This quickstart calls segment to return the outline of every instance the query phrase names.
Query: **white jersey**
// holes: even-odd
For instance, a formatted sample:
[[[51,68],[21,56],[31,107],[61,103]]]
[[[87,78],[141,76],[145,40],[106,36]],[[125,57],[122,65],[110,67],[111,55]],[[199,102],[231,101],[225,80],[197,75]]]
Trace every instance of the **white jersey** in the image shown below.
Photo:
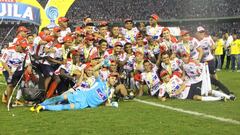
[[[202,66],[203,68],[202,64],[198,64],[195,62],[191,60],[190,61],[190,62],[186,64],[184,62],[183,66],[183,70],[186,74],[187,78],[188,76],[187,81],[188,83],[192,84],[200,82],[202,79],[201,80]]]
[[[44,51],[43,57],[48,56],[52,58],[56,58],[53,56],[55,56],[55,52],[50,52],[52,53],[49,52],[47,53]],[[46,48],[50,49],[53,48],[53,42],[51,42],[47,43],[44,47],[44,50]],[[47,61],[49,60],[43,60],[43,63],[42,64],[48,65],[52,65]]]
[[[170,64],[168,65],[166,65],[166,64],[162,62],[161,64],[162,68],[166,70],[170,73],[174,73],[172,72],[177,71],[181,73],[182,73],[182,71],[180,67],[181,67],[182,63],[182,61],[180,59],[176,58],[174,60],[170,60]]]
[[[132,54],[131,57],[130,55],[126,63],[123,68],[126,70],[131,71],[133,70],[133,67],[135,59],[135,55]],[[127,55],[127,54],[126,53],[126,55]]]
[[[156,66],[155,68],[153,68],[152,72],[145,72],[141,73],[143,83],[144,82],[146,82],[147,85],[150,90],[150,92],[151,96],[155,95],[160,89],[160,85],[161,83],[156,71],[157,71],[157,70]]]
[[[138,52],[137,51],[141,52],[147,57],[154,57],[154,53],[151,49],[150,51],[148,45],[141,46],[135,45],[137,46],[133,46],[132,49],[134,52]]]
[[[33,46],[34,54],[36,54],[38,56],[42,57],[44,53],[44,48],[45,46],[44,45],[40,45],[39,42],[42,40],[40,36],[38,36],[34,39]]]
[[[106,69],[100,69],[99,72],[100,77],[101,75],[102,80],[107,81],[107,79],[110,73],[110,71]]]
[[[175,92],[180,89],[184,82],[178,77],[174,75],[169,81],[168,83],[163,83],[160,87],[159,95],[157,96],[162,97],[163,97],[166,91],[170,97],[175,97],[179,99],[186,99],[188,95],[190,87],[188,87],[183,91],[179,94],[177,96]]]
[[[200,47],[203,49],[203,59],[202,57],[203,62],[209,61],[213,59],[215,57],[213,56],[211,50],[212,52],[211,48],[215,43],[214,42],[210,36],[208,37],[206,37],[200,41],[199,42]]]
[[[157,25],[154,27],[150,26],[146,26],[146,31],[147,35],[152,36],[153,39],[159,39],[162,32],[163,27],[161,27]]]
[[[197,60],[199,55],[199,51],[198,53],[197,49],[199,46],[200,48],[198,40],[194,38],[193,39],[189,41],[189,42],[185,44],[182,42],[180,42],[174,46],[173,52],[179,55],[185,53],[190,54],[190,57],[195,60]]]
[[[63,51],[62,47],[54,46],[55,52],[53,57],[52,55],[52,58],[61,59],[63,58],[62,54],[63,56]]]
[[[113,48],[116,42],[119,42],[123,45],[125,45],[126,41],[121,38],[117,38],[109,37],[106,39],[110,48]]]
[[[164,48],[164,51],[167,51],[174,50],[174,48],[176,45],[177,44],[171,41],[172,40],[169,41],[165,39],[162,39],[161,43],[160,44],[160,48]]]
[[[160,52],[160,44],[155,44],[157,45],[153,45],[151,46],[149,45],[148,47],[152,54],[153,53],[155,55],[159,54]]]
[[[122,27],[121,32],[124,36],[126,41],[132,43],[133,43],[137,40],[135,40],[136,36],[139,32],[139,30],[135,27],[130,30],[123,28]]]
[[[81,48],[81,52],[83,55],[85,59],[87,59],[95,56],[96,55],[97,56],[98,55],[98,51],[96,47],[92,46],[88,47],[89,48],[85,47]]]
[[[144,71],[144,67],[143,62],[145,61],[140,61],[142,62],[138,63],[135,61],[134,60],[133,67],[134,71],[138,71],[143,72]]]
[[[79,71],[83,70],[83,68],[79,66],[75,65],[74,65],[72,60],[68,60],[66,64],[64,64],[60,65],[58,69],[54,72],[56,75],[60,75],[60,72],[62,68],[64,70],[66,74],[70,75],[74,75],[73,74],[75,70],[79,70]]]
[[[71,29],[69,27],[64,30],[61,30],[60,33],[60,37],[57,38],[59,39],[57,39],[59,43],[63,43],[63,39],[66,35],[71,33]]]
[[[16,70],[20,71],[22,70],[23,62],[25,58],[26,54],[24,53],[16,52],[16,51],[12,49],[10,50],[4,51],[6,52],[2,55],[1,60],[2,62],[6,63],[11,70],[11,72],[15,72]],[[29,57],[28,58],[29,60]],[[27,61],[26,62],[27,64]]]
[[[126,60],[127,56],[126,53],[121,53],[117,55],[114,54],[114,50],[113,49],[109,49],[111,50],[105,51],[103,58],[106,59],[110,60],[111,61],[116,61],[118,60],[122,61]]]

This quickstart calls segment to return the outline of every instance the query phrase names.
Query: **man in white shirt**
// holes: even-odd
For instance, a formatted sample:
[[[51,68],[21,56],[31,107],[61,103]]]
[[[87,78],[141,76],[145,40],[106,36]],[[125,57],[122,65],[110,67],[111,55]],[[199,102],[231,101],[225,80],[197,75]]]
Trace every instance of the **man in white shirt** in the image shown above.
[[[134,26],[133,20],[131,19],[127,19],[123,22],[125,22],[125,27],[120,29],[122,30],[121,31],[123,35],[125,38],[126,42],[133,43],[136,41],[136,35],[137,35],[139,31],[136,27],[132,27]]]
[[[150,25],[146,27],[146,31],[147,35],[151,37],[151,38],[155,40],[159,39],[162,32],[163,27],[159,26],[157,23],[158,19],[159,21],[159,16],[155,14],[152,14],[149,19],[149,23]]]
[[[230,51],[230,43],[233,42],[233,38],[232,35],[227,34],[229,33],[225,33],[223,38],[224,40],[224,50],[223,54],[221,58],[222,64],[223,65],[225,58],[225,54],[226,56],[226,61],[227,59],[226,64],[225,68],[228,70],[230,65],[231,60]]]
[[[211,37],[212,36],[206,36],[205,29],[203,27],[199,26],[197,29],[197,37],[199,41],[199,45],[203,50],[203,55],[201,61],[201,62],[209,64],[208,65],[210,74],[215,77],[216,77],[216,71],[214,57],[212,53],[212,50],[216,49],[215,48],[214,44],[215,44]]]
[[[63,38],[68,35],[71,34],[71,30],[68,26],[68,23],[69,19],[65,17],[59,17],[58,20],[58,24],[61,30],[60,33],[60,37],[58,38],[58,42],[61,43],[63,43]]]
[[[183,54],[182,61],[183,59],[183,70],[185,74],[185,78],[186,84],[191,85],[190,93],[189,95],[189,99],[194,98],[194,95],[201,95],[201,90],[203,78],[202,75],[203,65],[198,63],[197,63],[191,59],[190,58],[189,54]],[[225,97],[226,99],[235,100],[235,96],[231,94],[231,93],[227,87],[219,81],[215,79],[215,78],[210,76],[210,83],[218,87],[221,91],[212,90],[208,90],[209,94],[210,94],[216,97]],[[195,97],[196,100],[200,100],[201,99],[203,101],[214,100],[214,98],[203,98],[196,96],[198,97]],[[218,99],[217,99],[215,100],[220,100]]]
[[[144,68],[144,72],[141,73],[142,83],[146,83],[147,87],[148,87],[148,91],[151,97],[152,96],[158,96],[159,91],[161,82],[160,81],[159,76],[158,78],[157,72],[158,68],[153,64],[150,61],[146,60],[143,62]],[[139,95],[140,97],[143,93],[143,85],[141,85],[139,91]]]
[[[27,43],[25,42],[18,42],[14,45],[16,45],[16,48],[15,49],[7,50],[3,55],[0,60],[4,68],[8,73],[7,84],[7,94],[5,91],[4,95],[6,96],[6,103],[7,103],[11,95],[13,90],[17,83],[21,78],[21,77],[23,74],[24,69],[23,69],[26,64],[27,66],[30,62],[29,57],[27,57],[25,51],[24,53],[24,49],[27,47]],[[23,64],[26,63],[25,65]]]

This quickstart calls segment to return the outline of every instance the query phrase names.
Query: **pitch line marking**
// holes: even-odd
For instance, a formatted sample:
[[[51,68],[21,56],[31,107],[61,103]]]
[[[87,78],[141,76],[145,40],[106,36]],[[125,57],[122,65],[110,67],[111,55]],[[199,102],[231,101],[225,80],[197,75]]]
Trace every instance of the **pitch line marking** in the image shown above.
[[[212,119],[220,121],[229,123],[234,124],[240,125],[240,121],[235,120],[227,118],[220,117],[212,115],[204,114],[206,113],[201,113],[193,111],[186,110],[179,108],[177,108],[165,105],[158,103],[151,102],[145,101],[138,99],[134,99],[135,101],[146,104],[158,107],[167,109],[183,113],[192,115],[199,116]]]

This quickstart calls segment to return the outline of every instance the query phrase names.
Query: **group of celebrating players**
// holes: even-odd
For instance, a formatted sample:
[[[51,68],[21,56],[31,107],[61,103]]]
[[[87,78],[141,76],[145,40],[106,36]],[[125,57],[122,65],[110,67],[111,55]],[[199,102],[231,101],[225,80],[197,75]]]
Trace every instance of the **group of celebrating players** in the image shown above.
[[[41,110],[61,110],[80,109],[88,107],[95,107],[103,103],[107,106],[119,106],[115,101],[124,100],[130,100],[137,96],[147,95],[158,98],[162,101],[173,98],[178,99],[191,99],[203,101],[234,100],[236,98],[228,88],[217,79],[213,52],[216,47],[214,42],[203,27],[199,26],[195,35],[191,38],[189,30],[181,30],[179,37],[174,37],[171,33],[168,27],[163,27],[158,24],[159,16],[153,13],[149,18],[149,25],[144,28],[145,30],[136,28],[132,19],[126,19],[123,27],[113,25],[110,29],[108,22],[100,22],[97,26],[92,22],[91,18],[84,18],[84,25],[81,27],[76,27],[73,32],[68,25],[69,19],[65,17],[58,18],[58,26],[51,28],[44,27],[38,34],[31,34],[30,30],[23,26],[19,26],[16,32],[17,36],[9,46],[2,51],[1,61],[4,69],[3,73],[7,83],[7,88],[2,97],[2,102],[7,103],[11,95],[14,88],[19,80],[30,81],[37,83],[36,74],[33,70],[34,66],[44,75],[45,101],[31,108],[31,111],[39,112]],[[207,65],[210,74],[208,74],[210,81],[219,90],[207,89],[207,95],[204,95],[200,92],[205,88],[202,82],[205,81],[202,76],[203,69]],[[21,92],[17,92],[15,104],[24,104],[21,100]]]

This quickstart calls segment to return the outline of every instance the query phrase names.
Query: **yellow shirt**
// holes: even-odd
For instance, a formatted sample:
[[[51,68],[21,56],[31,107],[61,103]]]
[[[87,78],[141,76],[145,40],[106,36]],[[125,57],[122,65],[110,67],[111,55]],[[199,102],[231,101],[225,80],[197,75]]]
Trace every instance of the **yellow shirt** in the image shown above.
[[[214,44],[216,44],[215,55],[222,55],[223,53],[223,40],[222,39],[218,39],[216,43]]]
[[[240,54],[240,43],[238,45],[238,54]],[[240,39],[238,39],[239,41],[240,42]]]
[[[240,50],[239,52],[240,48],[239,50],[240,44],[240,40],[238,39],[230,43],[230,54],[235,55],[236,54],[240,54]]]

